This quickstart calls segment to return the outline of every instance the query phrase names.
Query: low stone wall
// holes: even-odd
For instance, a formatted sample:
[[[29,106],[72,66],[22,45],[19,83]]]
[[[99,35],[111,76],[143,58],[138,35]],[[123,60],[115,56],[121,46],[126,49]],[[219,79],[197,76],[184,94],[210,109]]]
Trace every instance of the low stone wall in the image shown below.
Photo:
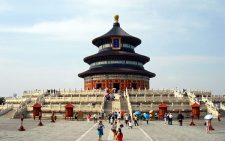
[[[3,109],[0,111],[0,116],[1,116],[7,113],[13,109],[12,107],[7,107],[9,108]]]

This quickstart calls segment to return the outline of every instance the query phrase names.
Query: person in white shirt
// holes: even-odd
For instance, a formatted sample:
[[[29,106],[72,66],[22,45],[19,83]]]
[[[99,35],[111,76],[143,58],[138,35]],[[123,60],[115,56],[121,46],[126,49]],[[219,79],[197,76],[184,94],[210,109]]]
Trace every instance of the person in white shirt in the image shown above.
[[[132,129],[132,125],[133,127],[131,120],[129,120],[128,125],[130,129]]]
[[[170,112],[169,114],[169,125],[172,125],[172,120],[173,116]]]

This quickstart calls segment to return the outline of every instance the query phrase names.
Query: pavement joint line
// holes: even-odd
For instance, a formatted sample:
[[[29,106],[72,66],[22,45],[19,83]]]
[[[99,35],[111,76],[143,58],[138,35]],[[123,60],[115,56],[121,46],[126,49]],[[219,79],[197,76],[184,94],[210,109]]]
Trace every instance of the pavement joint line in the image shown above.
[[[81,139],[83,139],[86,135],[87,134],[97,125],[97,123],[95,124],[90,128],[83,134],[75,141],[81,141]]]
[[[142,129],[139,125],[138,128],[149,140],[149,141],[153,141],[153,139]]]

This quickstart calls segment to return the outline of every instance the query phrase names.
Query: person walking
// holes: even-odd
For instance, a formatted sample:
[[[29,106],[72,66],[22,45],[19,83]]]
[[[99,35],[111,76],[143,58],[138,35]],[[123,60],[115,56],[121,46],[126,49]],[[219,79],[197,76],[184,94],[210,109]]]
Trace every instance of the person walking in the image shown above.
[[[133,127],[131,120],[129,120],[128,123],[129,128],[132,129],[132,125]]]
[[[123,132],[122,134],[121,128],[118,129],[117,138],[116,136],[117,141],[123,141]]]
[[[98,137],[98,141],[102,141],[103,131],[104,126],[101,120],[100,120],[97,128],[99,139]]]
[[[118,118],[119,122],[121,119],[121,115],[122,117],[121,112],[118,112],[117,120]]]
[[[111,130],[113,134],[113,138],[115,141],[117,133],[117,131],[116,133],[117,127],[117,122],[116,121],[112,124],[111,129]]]
[[[135,126],[139,126],[138,122],[138,118],[137,115],[134,115],[134,122]]]
[[[127,127],[129,119],[128,115],[127,114],[125,117],[125,123]]]
[[[206,129],[206,133],[208,134],[210,130],[209,129],[209,120],[207,120],[205,121]]]
[[[172,125],[172,120],[173,116],[170,112],[169,117],[169,125]]]
[[[111,123],[110,121],[112,116],[111,112],[110,114],[109,112],[108,118],[108,122]]]
[[[178,121],[180,124],[181,127],[182,125],[182,124],[184,117],[180,111],[177,117]]]
[[[164,122],[166,125],[167,121],[167,113],[165,113],[164,116]]]
[[[93,114],[93,119],[94,123],[97,123],[97,115],[95,114]]]
[[[91,116],[91,114],[87,114],[86,119],[87,117],[87,122],[90,122]]]

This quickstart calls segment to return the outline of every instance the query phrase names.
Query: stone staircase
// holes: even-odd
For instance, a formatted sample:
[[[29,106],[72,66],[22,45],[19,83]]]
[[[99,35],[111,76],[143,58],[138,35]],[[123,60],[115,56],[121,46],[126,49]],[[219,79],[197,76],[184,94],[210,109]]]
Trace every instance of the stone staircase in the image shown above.
[[[126,99],[121,99],[120,103],[121,105],[121,111],[126,112],[124,113],[129,113],[128,104]]]
[[[106,114],[107,115],[112,112],[112,101],[106,101],[105,100],[104,111]]]

